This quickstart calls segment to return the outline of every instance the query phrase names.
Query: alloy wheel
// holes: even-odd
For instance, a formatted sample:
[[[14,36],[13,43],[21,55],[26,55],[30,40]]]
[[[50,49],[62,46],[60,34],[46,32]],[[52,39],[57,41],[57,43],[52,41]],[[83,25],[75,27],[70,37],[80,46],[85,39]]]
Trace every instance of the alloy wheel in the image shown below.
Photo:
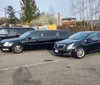
[[[78,48],[76,52],[78,58],[80,58],[80,59],[84,57],[85,53],[85,52],[83,48]]]

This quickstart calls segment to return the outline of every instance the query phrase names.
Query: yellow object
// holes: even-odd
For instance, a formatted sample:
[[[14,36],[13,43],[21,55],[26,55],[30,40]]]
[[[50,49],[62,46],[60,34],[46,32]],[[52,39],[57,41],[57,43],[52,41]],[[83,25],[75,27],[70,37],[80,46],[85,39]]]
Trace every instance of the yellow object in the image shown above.
[[[48,30],[57,30],[57,25],[49,25],[48,28]]]

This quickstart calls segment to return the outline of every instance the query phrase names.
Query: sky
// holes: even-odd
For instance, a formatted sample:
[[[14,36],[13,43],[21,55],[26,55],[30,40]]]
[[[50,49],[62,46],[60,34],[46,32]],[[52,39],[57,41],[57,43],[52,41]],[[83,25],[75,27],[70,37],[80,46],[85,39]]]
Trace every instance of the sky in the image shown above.
[[[36,3],[39,8],[41,12],[49,12],[50,8],[52,7],[54,11],[55,15],[56,17],[58,13],[61,13],[61,16],[66,17],[70,17],[71,15],[70,8],[71,10],[70,5],[70,0],[36,0]],[[5,7],[9,6],[7,5],[12,5],[16,11],[19,11],[20,9],[20,0],[2,0],[0,4],[0,17],[4,17],[4,11],[3,11]],[[19,16],[19,14],[15,14],[18,16]]]

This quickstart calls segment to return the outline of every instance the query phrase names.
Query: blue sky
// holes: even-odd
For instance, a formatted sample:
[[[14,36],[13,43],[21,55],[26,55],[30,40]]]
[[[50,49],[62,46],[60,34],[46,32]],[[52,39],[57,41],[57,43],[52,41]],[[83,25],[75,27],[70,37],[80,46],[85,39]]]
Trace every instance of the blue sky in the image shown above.
[[[62,16],[69,17],[71,16],[70,9],[70,0],[36,0],[36,3],[40,10],[41,11],[48,12],[50,8],[51,7],[52,7],[56,15],[59,13],[57,12],[60,12]],[[4,10],[2,9],[8,6],[8,5],[12,5],[16,11],[20,10],[20,0],[2,0],[2,2],[0,3],[0,17],[4,16],[4,12],[2,11],[1,10]]]

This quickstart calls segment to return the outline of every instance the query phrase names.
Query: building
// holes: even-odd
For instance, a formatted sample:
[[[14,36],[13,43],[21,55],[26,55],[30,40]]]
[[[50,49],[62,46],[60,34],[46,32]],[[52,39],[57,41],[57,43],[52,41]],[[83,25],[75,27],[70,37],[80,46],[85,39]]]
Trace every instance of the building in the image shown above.
[[[76,26],[76,18],[62,18],[61,20],[61,24],[62,26],[66,26],[71,27]]]

